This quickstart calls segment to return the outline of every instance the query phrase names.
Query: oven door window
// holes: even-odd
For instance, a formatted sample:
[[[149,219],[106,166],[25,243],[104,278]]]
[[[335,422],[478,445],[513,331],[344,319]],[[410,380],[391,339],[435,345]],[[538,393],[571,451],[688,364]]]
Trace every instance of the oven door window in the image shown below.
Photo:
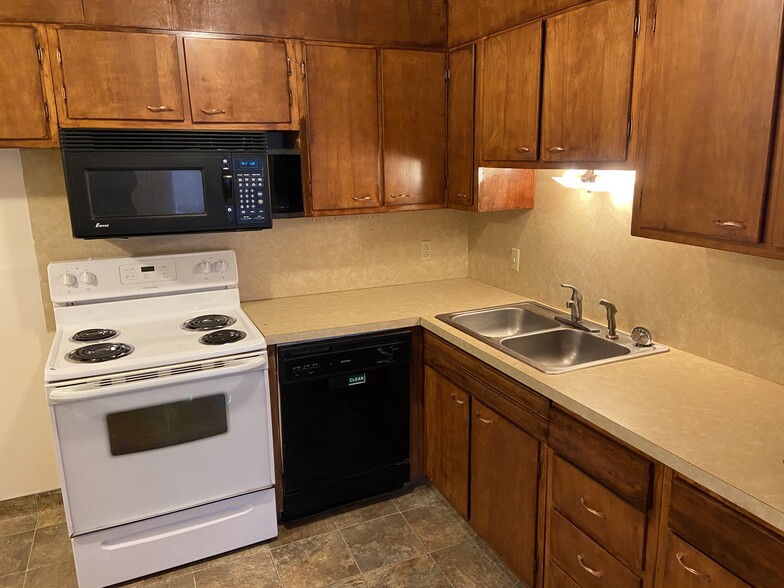
[[[217,394],[209,396],[108,414],[106,418],[108,430],[111,454],[117,456],[143,452],[186,443],[223,434],[228,431],[226,394]]]
[[[204,182],[201,170],[195,169],[177,169],[175,170],[90,170],[86,172],[92,215],[94,219],[105,219],[133,217],[176,216],[206,214]]]

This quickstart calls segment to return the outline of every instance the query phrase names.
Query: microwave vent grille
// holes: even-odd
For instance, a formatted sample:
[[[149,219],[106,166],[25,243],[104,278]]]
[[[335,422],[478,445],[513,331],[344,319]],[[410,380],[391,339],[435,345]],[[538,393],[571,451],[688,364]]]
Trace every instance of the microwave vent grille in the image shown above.
[[[134,130],[63,129],[59,132],[62,150],[87,151],[154,151],[158,152],[175,151],[214,151],[218,150],[235,151],[267,151],[268,146],[267,132],[227,131]]]

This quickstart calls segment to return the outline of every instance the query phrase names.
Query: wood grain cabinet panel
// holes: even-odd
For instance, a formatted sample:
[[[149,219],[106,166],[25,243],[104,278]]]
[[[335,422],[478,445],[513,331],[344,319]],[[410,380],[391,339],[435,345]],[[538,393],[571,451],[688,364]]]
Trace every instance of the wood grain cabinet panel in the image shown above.
[[[6,141],[18,141],[20,145],[24,145],[23,141],[33,139],[43,140],[50,137],[50,127],[48,119],[42,62],[44,57],[41,43],[36,28],[32,26],[0,26],[0,81],[0,146],[10,146]]]
[[[469,422],[471,403],[469,395],[449,380],[430,367],[425,366],[425,471],[430,480],[464,519],[468,519],[469,447]]]
[[[580,586],[559,567],[552,562],[550,562],[547,567],[545,578],[545,584],[546,588],[580,588]]]
[[[667,532],[666,550],[661,556],[664,560],[663,571],[657,583],[658,588],[703,588],[707,586],[714,588],[750,588],[750,586],[736,577],[696,549],[672,533]]]
[[[192,120],[196,123],[287,123],[291,121],[291,99],[286,46],[284,42],[268,42],[210,38],[186,37],[184,43]]]
[[[66,96],[65,111],[60,118],[77,119],[108,120],[179,121],[184,120],[181,78],[176,36],[172,34],[159,34],[103,31],[76,29],[59,29],[58,35],[62,61],[62,70]]]
[[[542,25],[538,22],[527,26],[489,38],[485,41],[481,80],[482,86],[482,158],[486,161],[533,161],[537,159],[542,43]]]
[[[465,207],[474,205],[473,192],[474,164],[474,126],[475,122],[474,109],[475,59],[475,46],[469,45],[449,53],[448,116],[448,142],[447,146],[448,170],[447,206]]]
[[[667,239],[667,233],[682,235],[671,240],[688,240],[689,235],[739,243],[758,243],[761,237],[761,223],[765,194],[781,36],[782,0],[750,0],[743,2],[728,0],[657,0],[655,12],[655,32],[650,34],[645,53],[645,97],[634,233],[647,230],[659,231],[658,237]]]
[[[384,50],[382,56],[384,196],[384,205],[444,204],[444,182],[446,174],[446,83],[444,77],[446,67],[445,54],[418,51]]]
[[[546,21],[546,38],[542,111],[542,161],[625,161],[627,154],[628,132],[631,102],[631,88],[635,34],[635,0],[606,0],[569,11]]]
[[[377,51],[373,49],[311,45],[306,47],[308,107],[309,111],[308,130],[313,209],[317,211],[375,207],[380,205],[379,192],[380,144],[378,106]]]
[[[172,0],[83,0],[85,21],[90,24],[106,26],[117,26],[162,29],[174,29],[172,5]]]
[[[81,23],[84,17],[81,0],[6,0],[0,3],[0,21],[54,22],[59,23]]]
[[[470,523],[477,533],[508,565],[511,570],[527,585],[534,586],[536,547],[539,448],[538,441],[474,398],[472,406],[471,443],[471,510]]]

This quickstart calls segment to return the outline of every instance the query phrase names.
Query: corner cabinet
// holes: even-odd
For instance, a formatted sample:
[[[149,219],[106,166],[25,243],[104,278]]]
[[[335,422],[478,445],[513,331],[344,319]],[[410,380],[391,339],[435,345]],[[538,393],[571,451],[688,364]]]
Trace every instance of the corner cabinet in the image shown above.
[[[467,520],[476,532],[527,586],[541,585],[541,537],[543,526],[544,487],[541,483],[549,406],[548,400],[433,335],[425,332],[425,470],[434,485]]]
[[[780,128],[773,180],[769,194],[769,164],[775,132],[783,9],[783,0],[736,2],[729,0],[681,2],[677,0],[658,0],[646,26],[650,28],[645,54],[644,98],[641,145],[632,231],[635,235],[761,255],[784,258],[781,218],[780,202],[782,139]]]
[[[0,147],[57,147],[57,128],[53,110],[54,106],[49,76],[47,43],[44,29],[40,26],[26,25],[2,25],[0,29],[0,77],[3,81],[0,90]]]
[[[394,50],[328,45],[307,44],[305,54],[308,107],[307,124],[313,210],[317,214],[339,214],[443,207],[445,178],[446,112],[445,57],[443,53],[407,50]]]

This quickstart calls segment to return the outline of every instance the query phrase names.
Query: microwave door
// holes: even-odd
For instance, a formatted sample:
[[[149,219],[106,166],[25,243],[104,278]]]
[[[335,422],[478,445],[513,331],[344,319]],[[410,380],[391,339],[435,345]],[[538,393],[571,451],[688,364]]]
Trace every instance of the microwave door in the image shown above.
[[[70,152],[64,154],[69,208],[74,236],[89,238],[235,229],[232,188],[226,187],[231,171],[222,162],[224,158],[214,153],[130,152]]]

